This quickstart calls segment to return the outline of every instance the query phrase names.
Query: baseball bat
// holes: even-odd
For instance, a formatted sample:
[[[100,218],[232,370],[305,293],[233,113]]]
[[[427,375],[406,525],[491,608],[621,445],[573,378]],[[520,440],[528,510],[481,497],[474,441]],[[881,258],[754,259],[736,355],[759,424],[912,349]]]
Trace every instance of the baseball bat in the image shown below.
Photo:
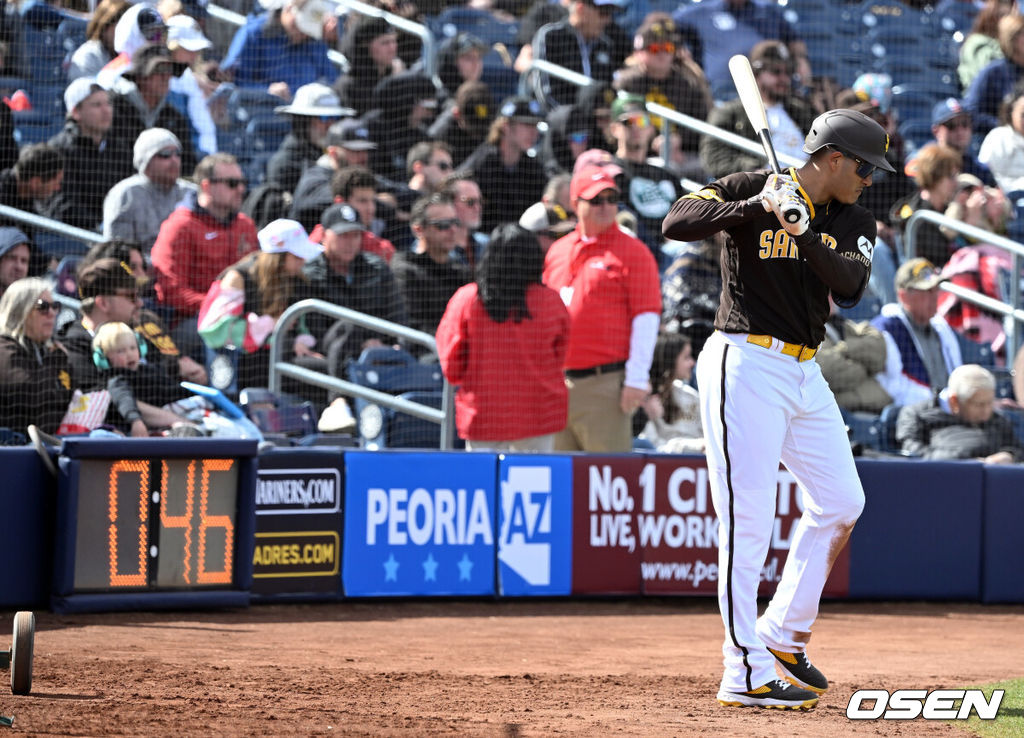
[[[782,170],[776,155],[769,130],[765,108],[748,58],[740,53],[731,57],[728,64],[730,73],[747,117],[757,134],[772,171],[776,174],[781,174]],[[799,220],[800,212],[793,210],[787,210],[782,214],[787,223],[793,223]]]

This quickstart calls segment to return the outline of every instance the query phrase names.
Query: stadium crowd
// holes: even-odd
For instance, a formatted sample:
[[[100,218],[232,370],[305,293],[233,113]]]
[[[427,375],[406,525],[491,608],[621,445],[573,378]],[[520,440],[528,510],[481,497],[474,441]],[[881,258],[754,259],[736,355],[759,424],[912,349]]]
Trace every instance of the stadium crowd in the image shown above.
[[[106,427],[127,436],[206,433],[177,383],[184,380],[238,389],[266,385],[270,335],[283,311],[300,298],[318,298],[437,335],[440,356],[391,337],[310,314],[287,337],[286,360],[342,378],[370,348],[411,353],[418,364],[438,362],[458,389],[458,429],[475,447],[703,450],[691,370],[719,308],[719,241],[667,242],[660,223],[680,195],[729,173],[767,166],[762,154],[651,113],[652,103],[757,142],[725,70],[732,54],[749,56],[778,152],[799,159],[810,124],[825,109],[853,108],[877,120],[889,133],[891,173],[877,170],[861,199],[879,226],[871,283],[859,306],[835,310],[818,359],[857,440],[866,422],[882,440],[875,451],[914,454],[928,441],[901,450],[895,435],[901,408],[946,397],[957,366],[979,363],[995,374],[994,403],[1010,420],[998,429],[1016,434],[1021,416],[1003,319],[940,289],[946,279],[1006,302],[1012,264],[1008,252],[928,220],[907,233],[912,214],[931,211],[999,236],[1022,233],[1016,210],[1024,184],[1024,16],[1006,0],[839,3],[876,43],[858,48],[833,21],[817,22],[815,2],[607,0],[486,0],[465,5],[384,0],[373,3],[394,16],[365,17],[327,0],[227,0],[222,7],[245,16],[236,28],[202,1],[32,0],[4,6],[1,28],[0,203],[28,215],[0,217],[0,425],[22,434],[30,423],[51,434]],[[306,383],[286,388],[315,407],[321,430],[353,431],[355,405]],[[40,226],[39,216],[95,233],[95,244]],[[421,24],[431,44],[388,23],[395,16]],[[587,81],[530,70],[537,59],[557,65]],[[124,333],[99,331],[106,322],[133,328],[138,345],[124,344]],[[232,356],[234,382],[213,376],[222,356]],[[577,283],[581,264],[599,265],[607,274]],[[611,434],[608,418],[623,415],[629,431]],[[595,424],[609,432],[591,445]]]

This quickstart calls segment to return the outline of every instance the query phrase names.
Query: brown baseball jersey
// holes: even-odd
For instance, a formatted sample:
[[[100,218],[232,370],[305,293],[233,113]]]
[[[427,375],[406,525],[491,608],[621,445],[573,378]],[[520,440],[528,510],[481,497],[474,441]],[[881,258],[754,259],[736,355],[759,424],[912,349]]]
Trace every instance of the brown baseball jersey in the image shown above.
[[[766,212],[760,203],[749,199],[761,193],[770,172],[760,171],[731,174],[677,200],[663,224],[665,238],[683,241],[698,241],[722,230],[728,235],[720,258],[723,285],[714,327],[729,333],[766,334],[790,343],[817,346],[824,339],[824,325],[829,315],[829,291],[837,304],[847,308],[858,303],[868,282],[877,227],[871,213],[863,207],[831,201],[814,205],[815,213],[808,230],[798,237],[789,236],[773,212]]]

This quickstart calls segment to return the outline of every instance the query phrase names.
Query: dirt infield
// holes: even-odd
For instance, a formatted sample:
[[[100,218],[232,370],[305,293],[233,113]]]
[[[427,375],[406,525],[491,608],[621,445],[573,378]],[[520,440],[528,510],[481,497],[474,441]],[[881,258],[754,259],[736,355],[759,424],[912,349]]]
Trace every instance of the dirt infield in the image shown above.
[[[245,611],[201,613],[142,613],[66,616],[38,613],[33,691],[23,698],[0,692],[0,715],[15,716],[14,729],[0,728],[0,738],[7,734],[106,736],[224,735],[413,736],[436,735],[505,736],[681,736],[702,733],[751,736],[958,735],[959,731],[947,724],[850,722],[844,712],[851,693],[859,688],[940,688],[990,682],[1024,675],[1024,608],[947,604],[825,603],[810,646],[813,658],[834,683],[815,711],[806,714],[720,707],[714,699],[720,672],[721,624],[713,602],[706,599],[569,602],[391,602],[257,606]],[[13,613],[0,616],[0,642],[9,643]]]

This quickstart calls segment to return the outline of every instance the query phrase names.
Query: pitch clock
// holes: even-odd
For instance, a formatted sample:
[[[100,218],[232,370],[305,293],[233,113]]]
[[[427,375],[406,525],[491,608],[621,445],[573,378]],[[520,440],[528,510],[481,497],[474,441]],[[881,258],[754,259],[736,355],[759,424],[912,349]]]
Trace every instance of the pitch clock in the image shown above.
[[[56,518],[54,574],[51,607],[58,612],[247,606],[251,587],[257,443],[251,440],[209,439],[75,439],[65,439],[60,449]]]

